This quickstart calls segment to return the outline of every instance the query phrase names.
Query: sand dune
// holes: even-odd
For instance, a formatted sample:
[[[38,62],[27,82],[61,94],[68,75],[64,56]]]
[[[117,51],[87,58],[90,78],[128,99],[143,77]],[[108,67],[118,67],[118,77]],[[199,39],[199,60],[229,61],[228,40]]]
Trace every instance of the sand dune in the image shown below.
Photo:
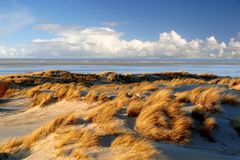
[[[33,73],[1,76],[0,122],[0,159],[73,159],[99,159],[103,160],[114,159],[118,160],[131,159],[159,159],[170,160],[187,159],[232,160],[240,158],[240,98],[239,88],[240,82],[238,78],[220,77],[210,74],[197,75],[184,72],[176,72],[145,74],[120,74],[109,72],[98,74],[78,74],[62,71],[45,71]]]

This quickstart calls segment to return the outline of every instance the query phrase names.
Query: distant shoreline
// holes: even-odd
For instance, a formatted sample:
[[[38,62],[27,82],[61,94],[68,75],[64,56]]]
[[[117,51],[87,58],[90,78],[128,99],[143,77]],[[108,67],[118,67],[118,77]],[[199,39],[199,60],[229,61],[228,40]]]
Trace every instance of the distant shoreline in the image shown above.
[[[184,71],[192,73],[211,73],[223,76],[240,77],[240,59],[196,59],[164,58],[160,59],[158,58],[154,59],[148,58],[144,59],[136,58],[135,59],[131,58],[127,59],[115,58],[110,59],[104,58],[84,59],[83,57],[82,59],[76,58],[77,59],[69,58],[64,59],[58,58],[41,59],[31,58],[24,58],[4,59],[0,58],[0,75],[3,75],[17,73],[34,72],[44,70],[64,70],[73,72],[78,73],[100,73],[106,71],[110,71],[120,73],[135,73],[158,72],[166,72],[171,71],[173,72]]]
[[[16,60],[10,61],[11,60],[6,61],[0,60],[0,66],[7,65],[12,65],[10,66],[17,65],[120,65],[118,66],[125,65],[135,65],[150,66],[169,65],[179,65],[183,64],[188,65],[240,65],[240,60],[239,62],[233,61],[222,62],[216,61],[217,62],[210,61],[212,62],[206,61],[207,62],[199,61],[192,62],[186,61],[71,61],[65,60],[67,61],[59,60],[54,61],[50,60],[38,60],[40,61],[34,60],[27,60],[21,61]]]

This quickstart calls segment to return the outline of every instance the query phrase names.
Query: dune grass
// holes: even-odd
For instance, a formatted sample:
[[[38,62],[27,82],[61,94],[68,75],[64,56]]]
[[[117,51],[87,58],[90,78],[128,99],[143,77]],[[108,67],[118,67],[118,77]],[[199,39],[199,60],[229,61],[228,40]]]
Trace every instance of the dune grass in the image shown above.
[[[191,137],[191,134],[192,122],[191,118],[184,114],[181,110],[182,104],[177,102],[170,102],[166,100],[161,100],[163,101],[158,101],[158,103],[153,105],[148,106],[143,109],[137,118],[136,123],[135,129],[140,133],[149,138],[155,140],[166,141],[170,141],[174,143],[182,144],[186,144],[190,141]]]
[[[46,107],[51,104],[64,100],[69,101],[75,101],[82,103],[95,104],[91,107],[86,109],[81,117],[84,124],[79,124],[79,119],[74,115],[67,115],[59,117],[46,125],[23,137],[11,139],[0,144],[0,152],[12,154],[23,154],[30,150],[39,141],[54,133],[57,144],[55,148],[57,153],[55,158],[93,159],[102,152],[103,149],[115,159],[119,160],[130,159],[140,159],[144,160],[155,159],[159,153],[152,141],[172,143],[183,145],[187,145],[192,139],[192,133],[196,132],[214,142],[214,132],[218,125],[214,114],[218,112],[223,112],[222,106],[226,104],[234,106],[239,106],[239,95],[230,89],[237,90],[240,83],[239,79],[235,79],[223,77],[219,77],[210,74],[196,75],[183,72],[175,73],[148,74],[136,75],[131,74],[125,75],[108,72],[94,75],[80,74],[74,74],[69,72],[55,71],[47,71],[32,74],[8,77],[9,83],[11,79],[10,87],[4,83],[0,83],[0,97],[4,98],[13,97],[25,97],[29,98],[30,104],[29,109],[33,107]],[[114,137],[111,141],[109,146],[103,146],[102,141],[106,136],[110,136]],[[233,119],[230,124],[239,132],[239,122]],[[194,87],[187,91],[187,86],[180,85],[196,84],[188,86]],[[178,88],[183,89],[181,92],[177,92]],[[195,125],[196,120],[200,126]]]
[[[122,134],[124,135],[119,135],[111,144],[111,151],[115,158],[117,160],[133,159],[134,160],[147,160],[151,159],[156,158],[159,153],[159,151],[153,146],[151,142],[143,138],[141,138],[131,134]]]

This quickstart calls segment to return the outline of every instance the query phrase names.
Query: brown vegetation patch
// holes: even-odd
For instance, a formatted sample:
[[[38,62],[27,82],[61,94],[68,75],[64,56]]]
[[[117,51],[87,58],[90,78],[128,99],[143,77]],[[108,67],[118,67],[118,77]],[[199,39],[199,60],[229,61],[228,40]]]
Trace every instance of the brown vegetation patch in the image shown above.
[[[4,96],[8,89],[8,84],[5,82],[1,82],[0,80],[0,98]]]

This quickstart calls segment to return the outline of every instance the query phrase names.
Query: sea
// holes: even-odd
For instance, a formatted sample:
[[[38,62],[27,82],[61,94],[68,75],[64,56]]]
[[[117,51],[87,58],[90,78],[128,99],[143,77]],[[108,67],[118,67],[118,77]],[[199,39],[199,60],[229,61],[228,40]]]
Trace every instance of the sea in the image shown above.
[[[201,73],[210,73],[222,76],[240,77],[240,59],[215,58],[211,59],[200,59],[178,58],[133,58],[129,59],[125,58],[68,58],[48,58],[50,59],[42,58],[18,58],[4,59],[0,58],[0,75],[3,75],[19,73],[26,73],[45,70],[64,70],[77,73],[98,73],[106,71],[110,71],[120,73],[145,73],[168,72],[172,72],[183,71],[187,72],[200,74]]]

